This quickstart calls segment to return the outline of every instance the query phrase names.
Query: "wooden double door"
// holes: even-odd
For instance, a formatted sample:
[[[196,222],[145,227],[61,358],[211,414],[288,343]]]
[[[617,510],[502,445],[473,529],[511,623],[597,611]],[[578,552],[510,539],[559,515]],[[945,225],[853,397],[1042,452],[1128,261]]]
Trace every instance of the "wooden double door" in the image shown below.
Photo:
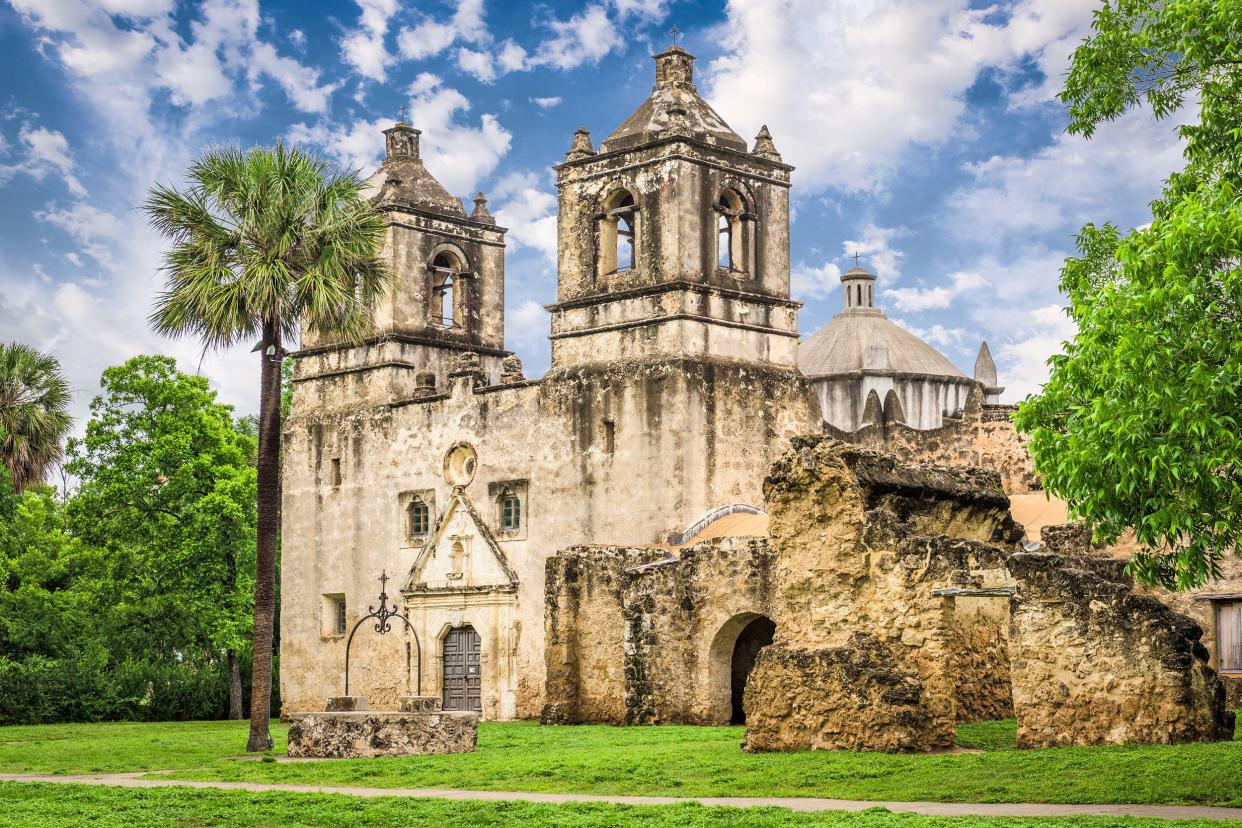
[[[450,630],[443,642],[443,690],[442,709],[446,711],[468,711],[481,712],[481,638],[470,625]]]

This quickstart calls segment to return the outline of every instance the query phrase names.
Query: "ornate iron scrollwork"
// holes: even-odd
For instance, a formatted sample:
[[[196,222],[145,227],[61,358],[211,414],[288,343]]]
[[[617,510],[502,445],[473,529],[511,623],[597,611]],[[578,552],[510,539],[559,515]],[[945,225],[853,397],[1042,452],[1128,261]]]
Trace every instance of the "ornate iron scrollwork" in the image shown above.
[[[350,653],[354,635],[359,627],[370,618],[377,619],[373,629],[381,635],[391,632],[391,618],[399,618],[413,635],[417,657],[416,666],[416,695],[421,695],[421,645],[416,631],[406,615],[400,611],[396,601],[388,608],[388,597],[386,593],[386,585],[389,578],[384,570],[380,575],[381,591],[378,599],[379,609],[372,605],[368,605],[368,613],[357,621],[351,630],[347,642],[345,658],[345,684],[344,695],[349,696],[350,672]]]

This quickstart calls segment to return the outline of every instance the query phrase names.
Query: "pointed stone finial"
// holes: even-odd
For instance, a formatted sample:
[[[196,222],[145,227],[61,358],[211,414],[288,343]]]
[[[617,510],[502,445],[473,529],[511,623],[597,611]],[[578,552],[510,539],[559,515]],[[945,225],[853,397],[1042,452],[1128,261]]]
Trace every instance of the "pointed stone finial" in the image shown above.
[[[983,341],[979,350],[974,369],[974,379],[983,387],[984,403],[999,403],[1004,387],[999,386],[996,366],[987,343]]]
[[[751,154],[772,161],[781,161],[782,157],[776,149],[767,126],[763,124],[755,140],[755,144]]]
[[[399,158],[419,158],[419,137],[422,132],[403,121],[384,131],[386,142],[386,159]]]
[[[584,127],[579,127],[575,132],[570,148],[566,154],[565,161],[575,161],[595,155],[596,151],[591,140],[590,132]]]
[[[495,220],[487,207],[487,200],[483,192],[479,191],[476,195],[473,201],[474,207],[471,217],[474,221],[491,224],[495,224]]]
[[[974,378],[985,386],[990,387],[995,386],[997,382],[997,370],[987,342],[983,341],[978,353],[974,368]]]

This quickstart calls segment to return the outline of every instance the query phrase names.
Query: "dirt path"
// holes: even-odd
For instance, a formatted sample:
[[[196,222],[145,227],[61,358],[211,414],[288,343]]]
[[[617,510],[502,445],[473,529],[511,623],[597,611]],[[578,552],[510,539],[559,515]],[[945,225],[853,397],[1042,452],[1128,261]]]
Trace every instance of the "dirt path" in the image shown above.
[[[854,811],[880,807],[893,811],[938,816],[1048,817],[1081,815],[1130,816],[1176,819],[1242,820],[1242,808],[1198,806],[1104,804],[988,803],[895,802],[785,797],[681,797],[605,795],[418,788],[394,788],[158,779],[143,778],[148,772],[91,775],[0,774],[0,781],[98,785],[131,788],[181,787],[255,792],[278,791],[301,793],[328,793],[367,797],[398,796],[457,800],[522,801],[556,804],[571,803],[603,803],[633,805],[658,805],[696,802],[706,805],[736,807],[776,806],[802,812],[839,810]]]

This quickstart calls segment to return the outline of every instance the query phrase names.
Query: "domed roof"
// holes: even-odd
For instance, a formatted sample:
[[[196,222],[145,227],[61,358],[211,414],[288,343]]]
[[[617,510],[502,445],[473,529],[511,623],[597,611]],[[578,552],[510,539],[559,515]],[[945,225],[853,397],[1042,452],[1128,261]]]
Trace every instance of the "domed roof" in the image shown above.
[[[887,319],[881,310],[874,306],[874,284],[877,277],[857,265],[840,277],[844,291],[845,308],[828,323],[798,347],[798,367],[804,375],[811,378],[847,374],[865,370],[893,374],[936,376],[969,381],[945,356],[930,345]]]
[[[386,158],[377,171],[367,180],[365,192],[376,204],[406,206],[461,218],[467,215],[461,200],[451,195],[441,183],[426,169],[420,158],[419,139],[420,131],[405,123],[399,123],[385,131],[386,143]]]
[[[673,46],[655,57],[657,68],[657,79],[651,95],[616,129],[600,144],[600,153],[629,148],[665,137],[679,135],[742,152],[747,152],[747,144],[698,94],[693,81],[693,56],[679,46]]]
[[[803,374],[809,377],[844,374],[870,369],[902,374],[931,375],[967,379],[945,356],[931,346],[889,320],[878,310],[871,308],[851,308],[836,315],[830,323],[815,333],[798,347],[798,365]]]

